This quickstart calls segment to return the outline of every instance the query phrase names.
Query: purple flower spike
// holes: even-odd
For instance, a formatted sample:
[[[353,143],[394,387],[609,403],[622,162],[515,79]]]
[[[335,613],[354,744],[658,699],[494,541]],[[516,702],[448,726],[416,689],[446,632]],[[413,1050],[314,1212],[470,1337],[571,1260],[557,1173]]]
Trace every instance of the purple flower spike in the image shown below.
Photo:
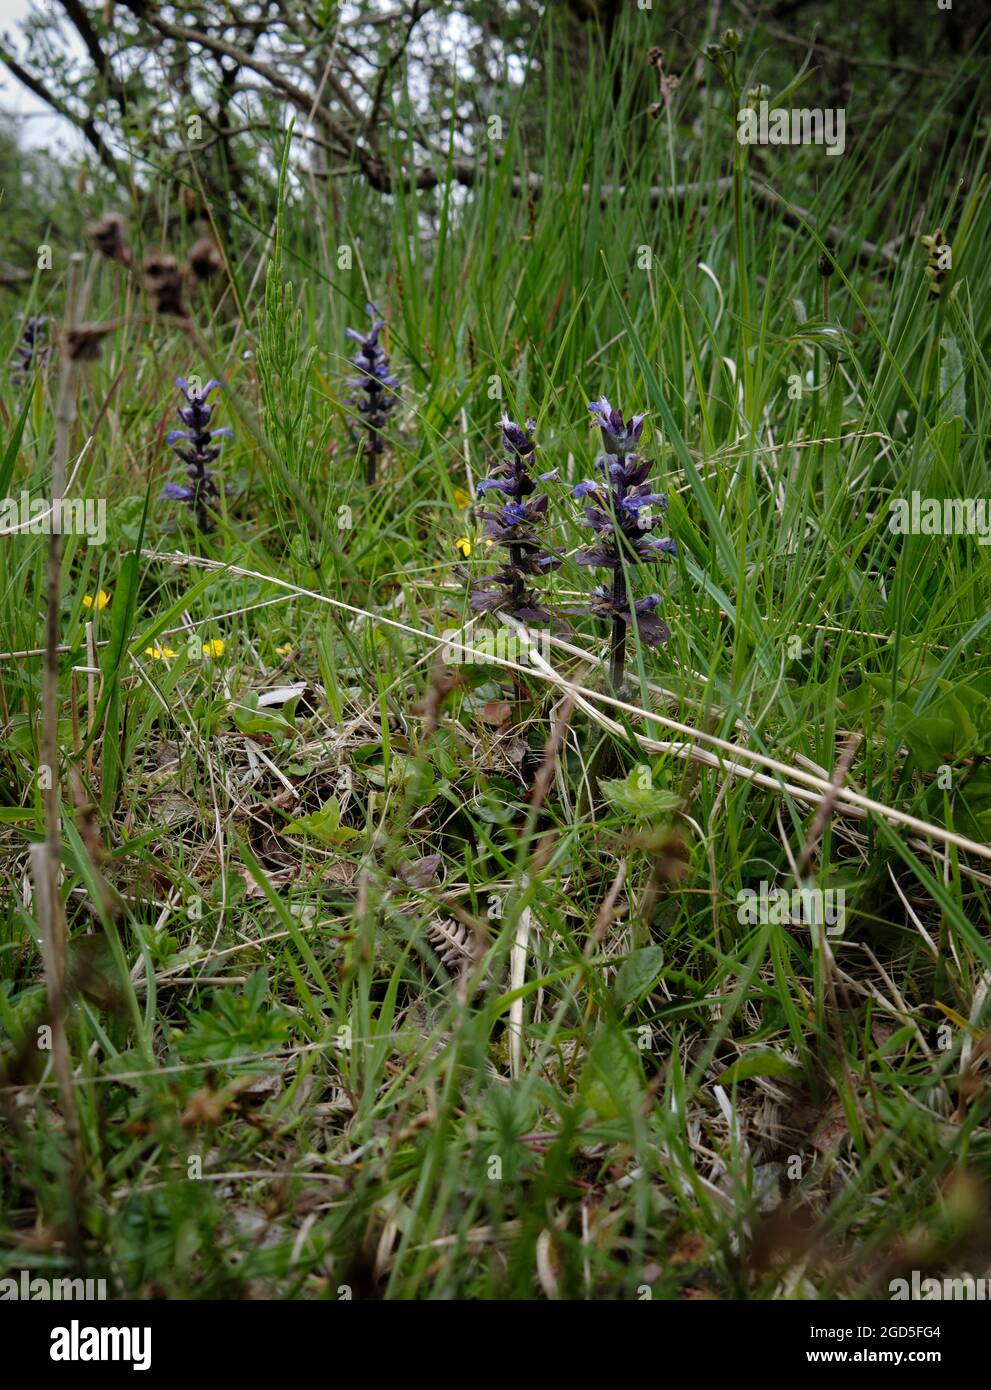
[[[588,407],[600,429],[606,454],[616,457],[621,457],[634,451],[639,443],[646,414],[633,416],[625,423],[621,411],[613,409],[605,397],[599,401],[591,402]]]
[[[20,341],[14,350],[14,355],[10,363],[10,373],[11,385],[19,387],[27,384],[35,370],[42,367],[48,358],[50,348],[44,344],[46,320],[44,316],[28,318],[25,322]]]
[[[500,422],[504,447],[508,453],[522,460],[529,460],[535,450],[535,442],[524,428],[504,416]]]
[[[612,622],[611,677],[614,688],[619,689],[623,681],[627,629],[633,624],[645,645],[655,646],[669,639],[671,630],[654,614],[661,596],[652,594],[632,604],[627,591],[626,566],[657,561],[676,552],[675,542],[649,535],[657,521],[650,509],[667,507],[664,494],[653,491],[649,479],[650,463],[639,458],[635,451],[641,436],[645,414],[635,415],[628,420],[604,398],[588,405],[601,434],[605,453],[595,460],[603,481],[585,480],[572,489],[576,498],[585,499],[584,518],[596,541],[578,552],[575,560],[581,565],[613,571],[612,587],[596,587],[587,608],[568,611],[589,612]]]
[[[527,579],[547,573],[560,565],[560,558],[556,552],[543,548],[538,535],[539,529],[546,521],[548,498],[546,494],[534,495],[538,483],[530,469],[537,446],[531,434],[535,422],[528,420],[523,427],[504,416],[500,424],[505,457],[494,464],[489,476],[477,485],[476,495],[490,491],[498,493],[507,499],[498,510],[480,512],[489,540],[507,548],[510,558],[497,572],[479,581],[471,593],[472,606],[478,612],[505,611],[525,623],[550,621],[551,614],[537,602],[527,586]],[[539,476],[545,481],[556,477],[556,469]]]
[[[350,361],[360,374],[347,382],[353,394],[350,400],[366,429],[366,480],[370,484],[375,481],[378,457],[384,450],[383,426],[397,405],[398,379],[391,373],[389,357],[378,341],[378,336],[386,321],[378,316],[375,306],[368,304],[365,308],[373,323],[366,334],[350,328],[346,330],[347,336],[360,345],[359,351]]]
[[[213,510],[219,495],[212,471],[208,466],[218,458],[221,450],[215,439],[234,436],[228,426],[210,430],[214,405],[206,401],[207,396],[223,384],[211,378],[202,389],[191,386],[185,378],[178,378],[176,384],[185,399],[185,405],[178,406],[177,413],[185,428],[171,431],[167,436],[167,443],[187,466],[188,484],[168,483],[161,494],[163,498],[182,502],[190,507],[200,531],[205,534],[215,528]]]

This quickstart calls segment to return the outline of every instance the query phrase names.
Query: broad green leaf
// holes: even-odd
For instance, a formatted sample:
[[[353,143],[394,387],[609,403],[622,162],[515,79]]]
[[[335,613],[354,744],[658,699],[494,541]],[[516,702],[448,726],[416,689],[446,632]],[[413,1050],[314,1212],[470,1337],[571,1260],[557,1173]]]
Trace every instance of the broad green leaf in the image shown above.
[[[341,808],[337,797],[332,797],[323,803],[319,811],[308,814],[290,822],[284,829],[282,833],[286,835],[301,835],[316,839],[328,844],[343,844],[360,837],[362,832],[353,828],[341,825]]]
[[[659,945],[651,945],[633,951],[622,963],[618,969],[614,987],[614,992],[617,1004],[622,1007],[637,1001],[647,993],[659,974],[663,964],[663,951]]]
[[[961,351],[956,338],[950,335],[941,339],[942,355],[940,365],[940,385],[941,407],[944,418],[949,419],[957,416],[962,420],[966,420],[966,381]]]
[[[626,779],[600,780],[599,787],[603,795],[618,812],[630,818],[654,820],[664,817],[681,804],[681,797],[667,788],[654,786],[649,774],[649,768],[634,769]]]

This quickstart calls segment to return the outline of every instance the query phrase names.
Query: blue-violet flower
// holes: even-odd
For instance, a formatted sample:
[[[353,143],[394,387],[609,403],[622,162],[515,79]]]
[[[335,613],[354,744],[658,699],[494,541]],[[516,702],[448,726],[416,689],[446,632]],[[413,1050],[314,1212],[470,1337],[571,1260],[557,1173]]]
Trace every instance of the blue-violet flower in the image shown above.
[[[232,431],[226,427],[213,430],[209,429],[214,405],[205,401],[208,395],[222,384],[215,380],[208,381],[201,390],[184,380],[178,377],[176,384],[187,402],[177,410],[180,419],[187,428],[170,432],[166,441],[187,465],[188,484],[167,483],[160,496],[188,504],[195,517],[199,531],[206,533],[214,528],[213,507],[219,496],[213,473],[208,466],[218,458],[221,448],[212,441],[225,436],[232,437]]]
[[[587,608],[568,611],[588,611],[612,621],[611,676],[614,689],[622,685],[627,629],[633,623],[645,645],[656,646],[668,640],[671,631],[655,612],[661,597],[655,593],[630,604],[624,566],[652,562],[676,554],[675,541],[650,535],[658,519],[650,509],[666,507],[665,495],[654,491],[648,479],[651,463],[640,459],[636,452],[646,415],[633,415],[628,421],[604,398],[588,406],[600,430],[605,452],[595,460],[602,478],[578,483],[573,495],[585,501],[585,520],[596,536],[596,543],[579,551],[575,559],[581,564],[613,570],[612,588],[596,587]]]
[[[504,458],[493,465],[489,476],[477,485],[477,494],[499,493],[506,499],[499,509],[479,513],[486,524],[485,534],[489,540],[507,548],[510,558],[496,573],[479,581],[472,593],[472,605],[478,611],[505,610],[522,622],[549,622],[552,616],[536,599],[527,586],[527,579],[548,573],[560,565],[559,554],[544,548],[538,534],[540,527],[546,523],[548,496],[544,494],[534,497],[538,480],[531,471],[536,444],[531,435],[535,423],[529,420],[523,428],[505,417],[501,421]],[[556,469],[539,475],[539,481],[549,481],[557,477]]]
[[[370,484],[375,481],[378,457],[384,450],[382,427],[397,404],[398,379],[391,373],[389,357],[377,340],[385,321],[379,317],[375,306],[368,304],[366,310],[372,320],[372,326],[366,334],[350,328],[346,330],[347,336],[359,344],[359,350],[350,362],[360,372],[360,376],[349,380],[348,384],[352,390],[351,402],[362,419],[367,433],[366,454],[366,481]]]
[[[44,344],[46,320],[44,316],[28,318],[25,322],[21,338],[14,351],[14,356],[10,363],[12,385],[22,386],[27,383],[34,369],[43,366],[49,352],[49,347]]]

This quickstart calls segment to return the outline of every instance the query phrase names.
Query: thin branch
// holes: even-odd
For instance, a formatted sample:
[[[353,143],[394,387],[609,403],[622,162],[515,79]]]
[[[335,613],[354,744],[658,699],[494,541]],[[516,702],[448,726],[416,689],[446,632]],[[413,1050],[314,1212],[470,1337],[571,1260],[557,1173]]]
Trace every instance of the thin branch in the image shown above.
[[[59,98],[50,92],[39,79],[24,69],[6,48],[0,47],[0,59],[20,82],[36,96],[80,130],[107,169],[120,181],[124,182],[119,164],[104,140],[93,120],[76,114]]]
[[[103,48],[86,12],[78,0],[60,0],[60,4],[79,35],[87,51],[94,66],[106,83],[107,91],[123,112],[126,108],[131,96],[131,91],[127,83],[118,78],[113,69],[110,58]]]

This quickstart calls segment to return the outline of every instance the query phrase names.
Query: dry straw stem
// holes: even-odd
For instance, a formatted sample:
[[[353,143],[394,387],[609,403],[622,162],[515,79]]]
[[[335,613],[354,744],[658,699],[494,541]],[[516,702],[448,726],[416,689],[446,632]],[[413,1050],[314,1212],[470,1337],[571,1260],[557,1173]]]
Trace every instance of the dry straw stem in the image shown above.
[[[507,1027],[509,1043],[510,1076],[515,1080],[523,1075],[522,1063],[524,999],[522,991],[525,982],[527,958],[533,911],[527,904],[520,913],[510,954],[510,975],[509,988],[511,993],[519,992],[511,1002]],[[530,879],[524,874],[522,882],[522,892],[525,897],[530,887]]]
[[[526,904],[520,913],[510,954],[510,993],[517,993],[510,1006],[508,1025],[510,1074],[515,1080],[523,1075],[522,1064],[524,997],[522,991],[526,977],[526,968],[531,930],[534,919],[531,907]],[[534,819],[546,799],[559,752],[568,729],[575,704],[575,697],[569,696],[554,720],[542,760],[533,784],[530,799],[530,819]],[[530,877],[524,874],[522,881],[522,892],[525,899],[530,886]],[[541,856],[538,846],[537,860]]]
[[[64,1124],[72,1152],[70,1173],[67,1185],[70,1239],[78,1263],[82,1258],[80,1204],[83,1167],[80,1148],[80,1129],[72,1087],[72,1072],[65,1027],[66,926],[60,893],[61,833],[60,822],[58,714],[58,667],[62,548],[60,528],[54,524],[49,537],[47,576],[46,639],[43,675],[42,762],[47,774],[43,797],[46,836],[45,847],[33,846],[31,857],[35,884],[36,906],[44,953],[53,1060]],[[61,375],[56,414],[56,431],[52,475],[52,497],[64,496],[72,430],[75,420],[76,362],[68,352],[61,353]],[[67,335],[78,320],[86,293],[77,289],[82,257],[75,255],[70,264],[67,287]]]
[[[859,815],[869,813],[991,862],[991,847],[872,799],[845,786],[836,789],[829,778],[817,775],[631,703],[569,681],[542,658],[534,646],[530,650],[535,664],[525,665],[390,618],[261,572],[191,555],[143,549],[143,557],[179,567],[198,567],[267,583],[294,594],[363,617],[439,647],[445,647],[558,686],[603,727],[621,738],[630,738],[627,729],[595,708],[594,702],[661,726],[689,740],[689,744],[661,742],[633,732],[637,743],[649,751],[667,752],[684,758],[693,757],[772,789],[817,804],[835,793],[837,813]],[[738,758],[769,770],[773,777],[740,764]],[[599,666],[599,659],[588,653],[581,653],[581,659]],[[709,746],[704,748],[693,747],[698,742]]]
[[[796,880],[801,883],[805,877],[811,864],[812,857],[828,823],[831,811],[840,787],[844,782],[861,741],[862,735],[855,733],[850,735],[836,764],[832,779],[832,788],[820,804],[806,838],[802,851],[795,869]]]

